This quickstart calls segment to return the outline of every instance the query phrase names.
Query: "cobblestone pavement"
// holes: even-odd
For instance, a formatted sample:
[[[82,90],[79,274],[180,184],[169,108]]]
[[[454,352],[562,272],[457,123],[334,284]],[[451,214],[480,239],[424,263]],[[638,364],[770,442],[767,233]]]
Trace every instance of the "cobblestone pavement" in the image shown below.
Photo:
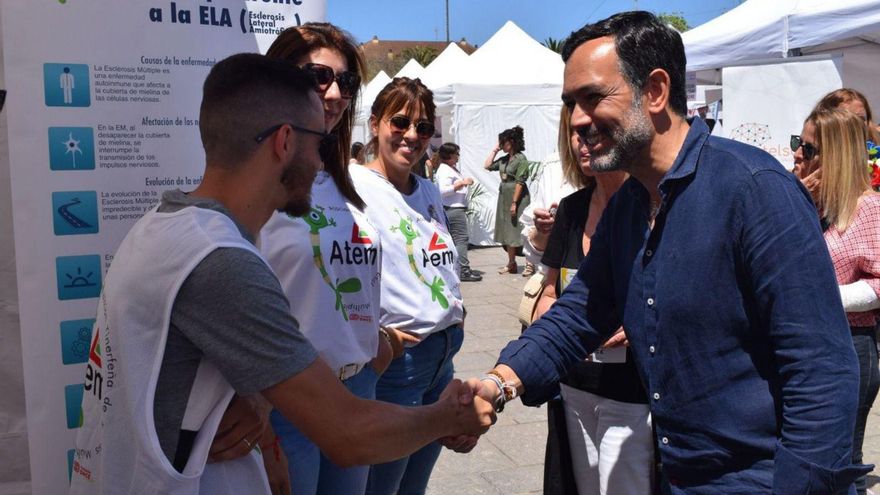
[[[499,417],[498,422],[480,441],[477,447],[469,454],[458,454],[444,449],[434,471],[427,491],[428,495],[472,494],[484,495],[541,494],[542,488],[544,452],[546,436],[546,409],[526,407],[517,401],[508,405]],[[505,263],[507,257],[500,248],[472,249],[469,253],[472,268],[483,273],[483,282],[463,283],[463,293],[468,311],[463,348],[455,359],[456,377],[463,378],[480,375],[491,368],[504,344],[520,335],[520,326],[516,318],[516,312],[525,278],[518,275],[497,275],[497,268]],[[864,447],[864,462],[880,465],[880,407],[875,407],[869,418]],[[880,471],[875,470],[869,479],[876,493],[880,494]],[[524,260],[517,258],[521,268]]]

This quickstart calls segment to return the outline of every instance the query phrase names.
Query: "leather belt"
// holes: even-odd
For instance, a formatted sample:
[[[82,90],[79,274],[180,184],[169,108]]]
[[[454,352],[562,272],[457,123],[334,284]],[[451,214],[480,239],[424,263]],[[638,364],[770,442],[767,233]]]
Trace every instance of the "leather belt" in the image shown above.
[[[351,363],[343,366],[338,369],[336,374],[341,381],[344,381],[354,376],[362,370],[365,366],[365,364],[355,363]]]

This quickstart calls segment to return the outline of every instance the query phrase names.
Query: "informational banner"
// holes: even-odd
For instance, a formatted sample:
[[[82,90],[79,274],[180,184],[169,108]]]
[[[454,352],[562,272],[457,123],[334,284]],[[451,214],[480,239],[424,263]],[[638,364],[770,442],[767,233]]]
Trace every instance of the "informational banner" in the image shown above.
[[[80,403],[87,391],[83,383],[97,301],[104,275],[120,242],[133,223],[158,201],[163,191],[174,188],[192,190],[200,183],[205,162],[198,131],[202,81],[214,63],[233,53],[264,51],[284,27],[325,19],[325,0],[148,0],[133,2],[102,0],[4,0],[0,4],[8,128],[9,157],[32,488],[33,495],[67,493],[76,431],[82,422]],[[112,379],[112,363],[106,380]]]
[[[789,145],[791,135],[800,134],[804,121],[820,98],[831,91],[842,87],[842,57],[800,57],[754,65],[724,68],[722,72],[724,113],[723,127],[727,137],[762,148],[776,158],[789,170],[793,167],[793,152]]]

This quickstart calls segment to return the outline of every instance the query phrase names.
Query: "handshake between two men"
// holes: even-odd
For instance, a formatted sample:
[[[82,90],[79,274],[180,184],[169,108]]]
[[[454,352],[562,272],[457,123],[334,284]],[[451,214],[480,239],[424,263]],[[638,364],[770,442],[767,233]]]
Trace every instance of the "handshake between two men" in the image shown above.
[[[261,392],[267,403],[258,396],[234,399],[224,415],[211,449],[211,460],[215,462],[229,460],[247,454],[254,445],[271,446],[275,438],[268,421],[269,412],[274,407],[310,438],[333,463],[341,467],[389,462],[406,456],[435,440],[458,452],[468,452],[496,420],[496,406],[491,400],[499,391],[485,379],[454,380],[447,385],[437,402],[425,406],[407,407],[380,401],[361,399],[350,393],[322,360],[318,359],[303,371]]]
[[[443,394],[449,393],[449,387],[458,386],[460,393],[459,397],[461,406],[465,407],[472,402],[475,410],[487,407],[491,407],[491,425],[496,421],[495,413],[502,411],[506,402],[513,400],[522,392],[522,388],[513,370],[505,366],[501,365],[480,378],[471,378],[464,382],[453,381]],[[481,434],[488,430],[487,426],[481,433],[477,434],[464,433],[456,436],[448,436],[440,439],[440,443],[450,449],[460,453],[470,452],[476,445]]]

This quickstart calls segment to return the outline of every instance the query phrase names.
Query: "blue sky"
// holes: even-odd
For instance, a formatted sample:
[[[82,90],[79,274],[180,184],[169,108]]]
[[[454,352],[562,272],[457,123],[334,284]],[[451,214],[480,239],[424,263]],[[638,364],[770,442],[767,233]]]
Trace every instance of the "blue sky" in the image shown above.
[[[657,12],[679,12],[693,28],[739,5],[739,0],[477,0],[449,0],[450,18],[450,38],[456,41],[464,37],[471,43],[482,44],[508,20],[512,20],[538,41],[551,37],[559,39],[588,22],[595,22],[617,12],[636,9]],[[445,0],[327,0],[327,19],[352,33],[359,42],[367,41],[375,35],[387,40],[445,40]]]

